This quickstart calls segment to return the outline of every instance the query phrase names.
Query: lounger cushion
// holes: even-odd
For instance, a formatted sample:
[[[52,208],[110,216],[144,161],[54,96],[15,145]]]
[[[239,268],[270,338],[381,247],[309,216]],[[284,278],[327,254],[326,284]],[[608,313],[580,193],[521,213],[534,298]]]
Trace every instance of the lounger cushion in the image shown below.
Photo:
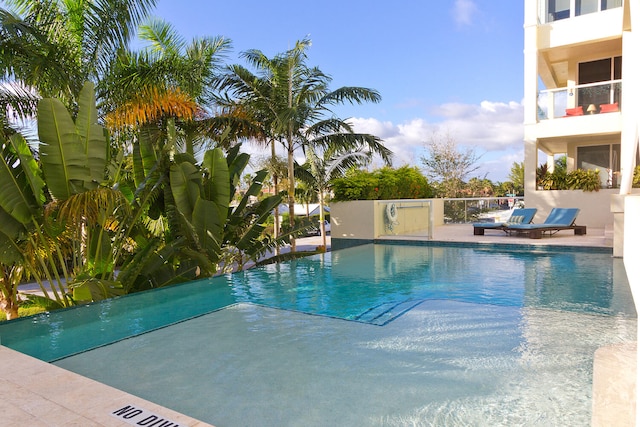
[[[529,230],[544,229],[567,228],[572,226],[580,210],[576,208],[553,208],[548,216],[542,224],[518,224],[508,225],[507,229],[514,230]]]
[[[511,229],[517,229],[524,230],[533,229],[554,228],[558,228],[569,227],[569,225],[565,224],[550,224],[546,223],[544,224],[517,224],[509,225],[510,230]]]
[[[512,215],[507,222],[507,224],[511,225],[512,224],[518,224],[522,223],[525,218],[525,216],[523,215]]]

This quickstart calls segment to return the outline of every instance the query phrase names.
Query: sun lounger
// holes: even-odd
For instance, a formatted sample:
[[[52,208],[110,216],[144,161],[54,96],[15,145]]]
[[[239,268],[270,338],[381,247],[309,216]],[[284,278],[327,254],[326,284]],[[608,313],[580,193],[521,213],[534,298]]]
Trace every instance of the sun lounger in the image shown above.
[[[537,210],[536,208],[523,208],[519,209],[514,209],[511,214],[510,218],[506,222],[482,223],[476,223],[472,224],[474,228],[474,235],[484,235],[485,230],[497,230],[506,231],[506,226],[518,224],[527,224],[531,223]]]
[[[575,208],[553,208],[549,215],[542,224],[514,224],[506,227],[506,231],[510,234],[513,232],[528,234],[529,238],[536,239],[542,238],[543,234],[547,232],[552,235],[562,230],[574,230],[575,235],[586,235],[586,226],[581,226],[575,225],[575,221],[580,209]]]

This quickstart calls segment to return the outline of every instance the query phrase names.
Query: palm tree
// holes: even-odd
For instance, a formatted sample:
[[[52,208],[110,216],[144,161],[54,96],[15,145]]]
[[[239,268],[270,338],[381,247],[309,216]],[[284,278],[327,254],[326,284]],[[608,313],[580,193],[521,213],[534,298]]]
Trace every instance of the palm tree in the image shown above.
[[[216,121],[210,110],[214,99],[212,91],[221,60],[230,46],[230,40],[220,37],[207,37],[195,38],[188,44],[169,23],[158,19],[150,19],[140,26],[140,38],[149,44],[140,51],[122,51],[103,82],[104,98],[103,108],[107,117],[107,123],[116,128],[162,123],[167,117],[176,117],[177,135],[182,151],[192,155],[196,155],[196,147],[203,148],[213,139],[221,139],[226,124],[222,121]]]
[[[127,46],[138,25],[155,5],[157,0],[61,0],[57,1],[27,0],[5,0],[5,4],[13,10],[1,9],[2,29],[0,40],[0,64],[4,76],[3,83],[9,83],[16,87],[30,88],[29,93],[39,97],[52,97],[62,100],[66,106],[72,107],[86,80],[97,84],[109,69],[118,50]]]
[[[329,88],[331,78],[316,67],[310,67],[306,65],[307,56],[306,52],[311,43],[307,38],[297,42],[293,48],[270,59],[259,50],[248,50],[242,55],[247,62],[258,70],[257,76],[245,68],[237,65],[229,68],[229,74],[219,87],[225,89],[247,109],[253,112],[256,117],[261,117],[268,128],[267,134],[276,142],[283,146],[287,154],[287,167],[289,183],[288,198],[291,229],[294,227],[295,184],[294,175],[294,155],[297,150],[313,146],[328,148],[341,147],[347,149],[357,149],[364,147],[381,156],[386,163],[390,161],[391,153],[382,143],[380,139],[372,135],[354,133],[348,122],[334,116],[331,107],[346,103],[359,104],[365,102],[379,102],[380,96],[375,90],[359,87],[342,87],[332,92]],[[291,249],[295,252],[295,239],[291,240]]]
[[[308,149],[306,153],[307,157],[305,164],[296,169],[297,178],[303,182],[317,193],[320,206],[320,228],[322,239],[322,244],[326,249],[326,237],[324,204],[325,198],[331,187],[331,181],[335,179],[343,177],[346,171],[354,167],[359,167],[366,166],[370,161],[372,156],[371,152],[363,151],[327,150],[320,154],[317,153],[315,149]]]

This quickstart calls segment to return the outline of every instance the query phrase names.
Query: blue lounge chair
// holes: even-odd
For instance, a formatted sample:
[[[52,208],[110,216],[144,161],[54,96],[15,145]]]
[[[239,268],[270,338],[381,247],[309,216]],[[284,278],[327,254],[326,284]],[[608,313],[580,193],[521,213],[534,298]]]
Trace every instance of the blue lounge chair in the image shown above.
[[[575,221],[579,212],[578,208],[553,208],[545,220],[543,224],[513,224],[506,227],[506,231],[510,234],[513,232],[528,234],[529,238],[536,239],[542,238],[543,234],[547,232],[552,235],[562,230],[574,230],[575,235],[586,235],[586,226],[581,226],[575,225]]]
[[[514,209],[511,214],[510,218],[506,222],[482,223],[476,223],[472,224],[474,228],[474,235],[484,235],[485,230],[497,230],[506,231],[506,229],[509,225],[522,224],[527,224],[531,223],[537,211],[537,208],[522,208],[520,209]]]

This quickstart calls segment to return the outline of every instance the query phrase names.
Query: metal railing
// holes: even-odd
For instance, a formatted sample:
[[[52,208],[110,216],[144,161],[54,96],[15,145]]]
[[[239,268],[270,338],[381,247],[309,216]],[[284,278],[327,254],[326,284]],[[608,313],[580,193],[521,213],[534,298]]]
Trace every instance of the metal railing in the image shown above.
[[[513,197],[493,197],[471,198],[458,198],[444,199],[444,220],[445,224],[449,224],[479,222],[494,222],[503,218],[505,222],[509,215],[509,211],[515,207],[524,207],[524,197],[519,196]]]
[[[621,80],[612,80],[610,81],[579,85],[572,87],[560,88],[540,91],[538,95],[538,120],[544,120],[579,115],[584,115],[597,114],[620,111],[621,107]]]

